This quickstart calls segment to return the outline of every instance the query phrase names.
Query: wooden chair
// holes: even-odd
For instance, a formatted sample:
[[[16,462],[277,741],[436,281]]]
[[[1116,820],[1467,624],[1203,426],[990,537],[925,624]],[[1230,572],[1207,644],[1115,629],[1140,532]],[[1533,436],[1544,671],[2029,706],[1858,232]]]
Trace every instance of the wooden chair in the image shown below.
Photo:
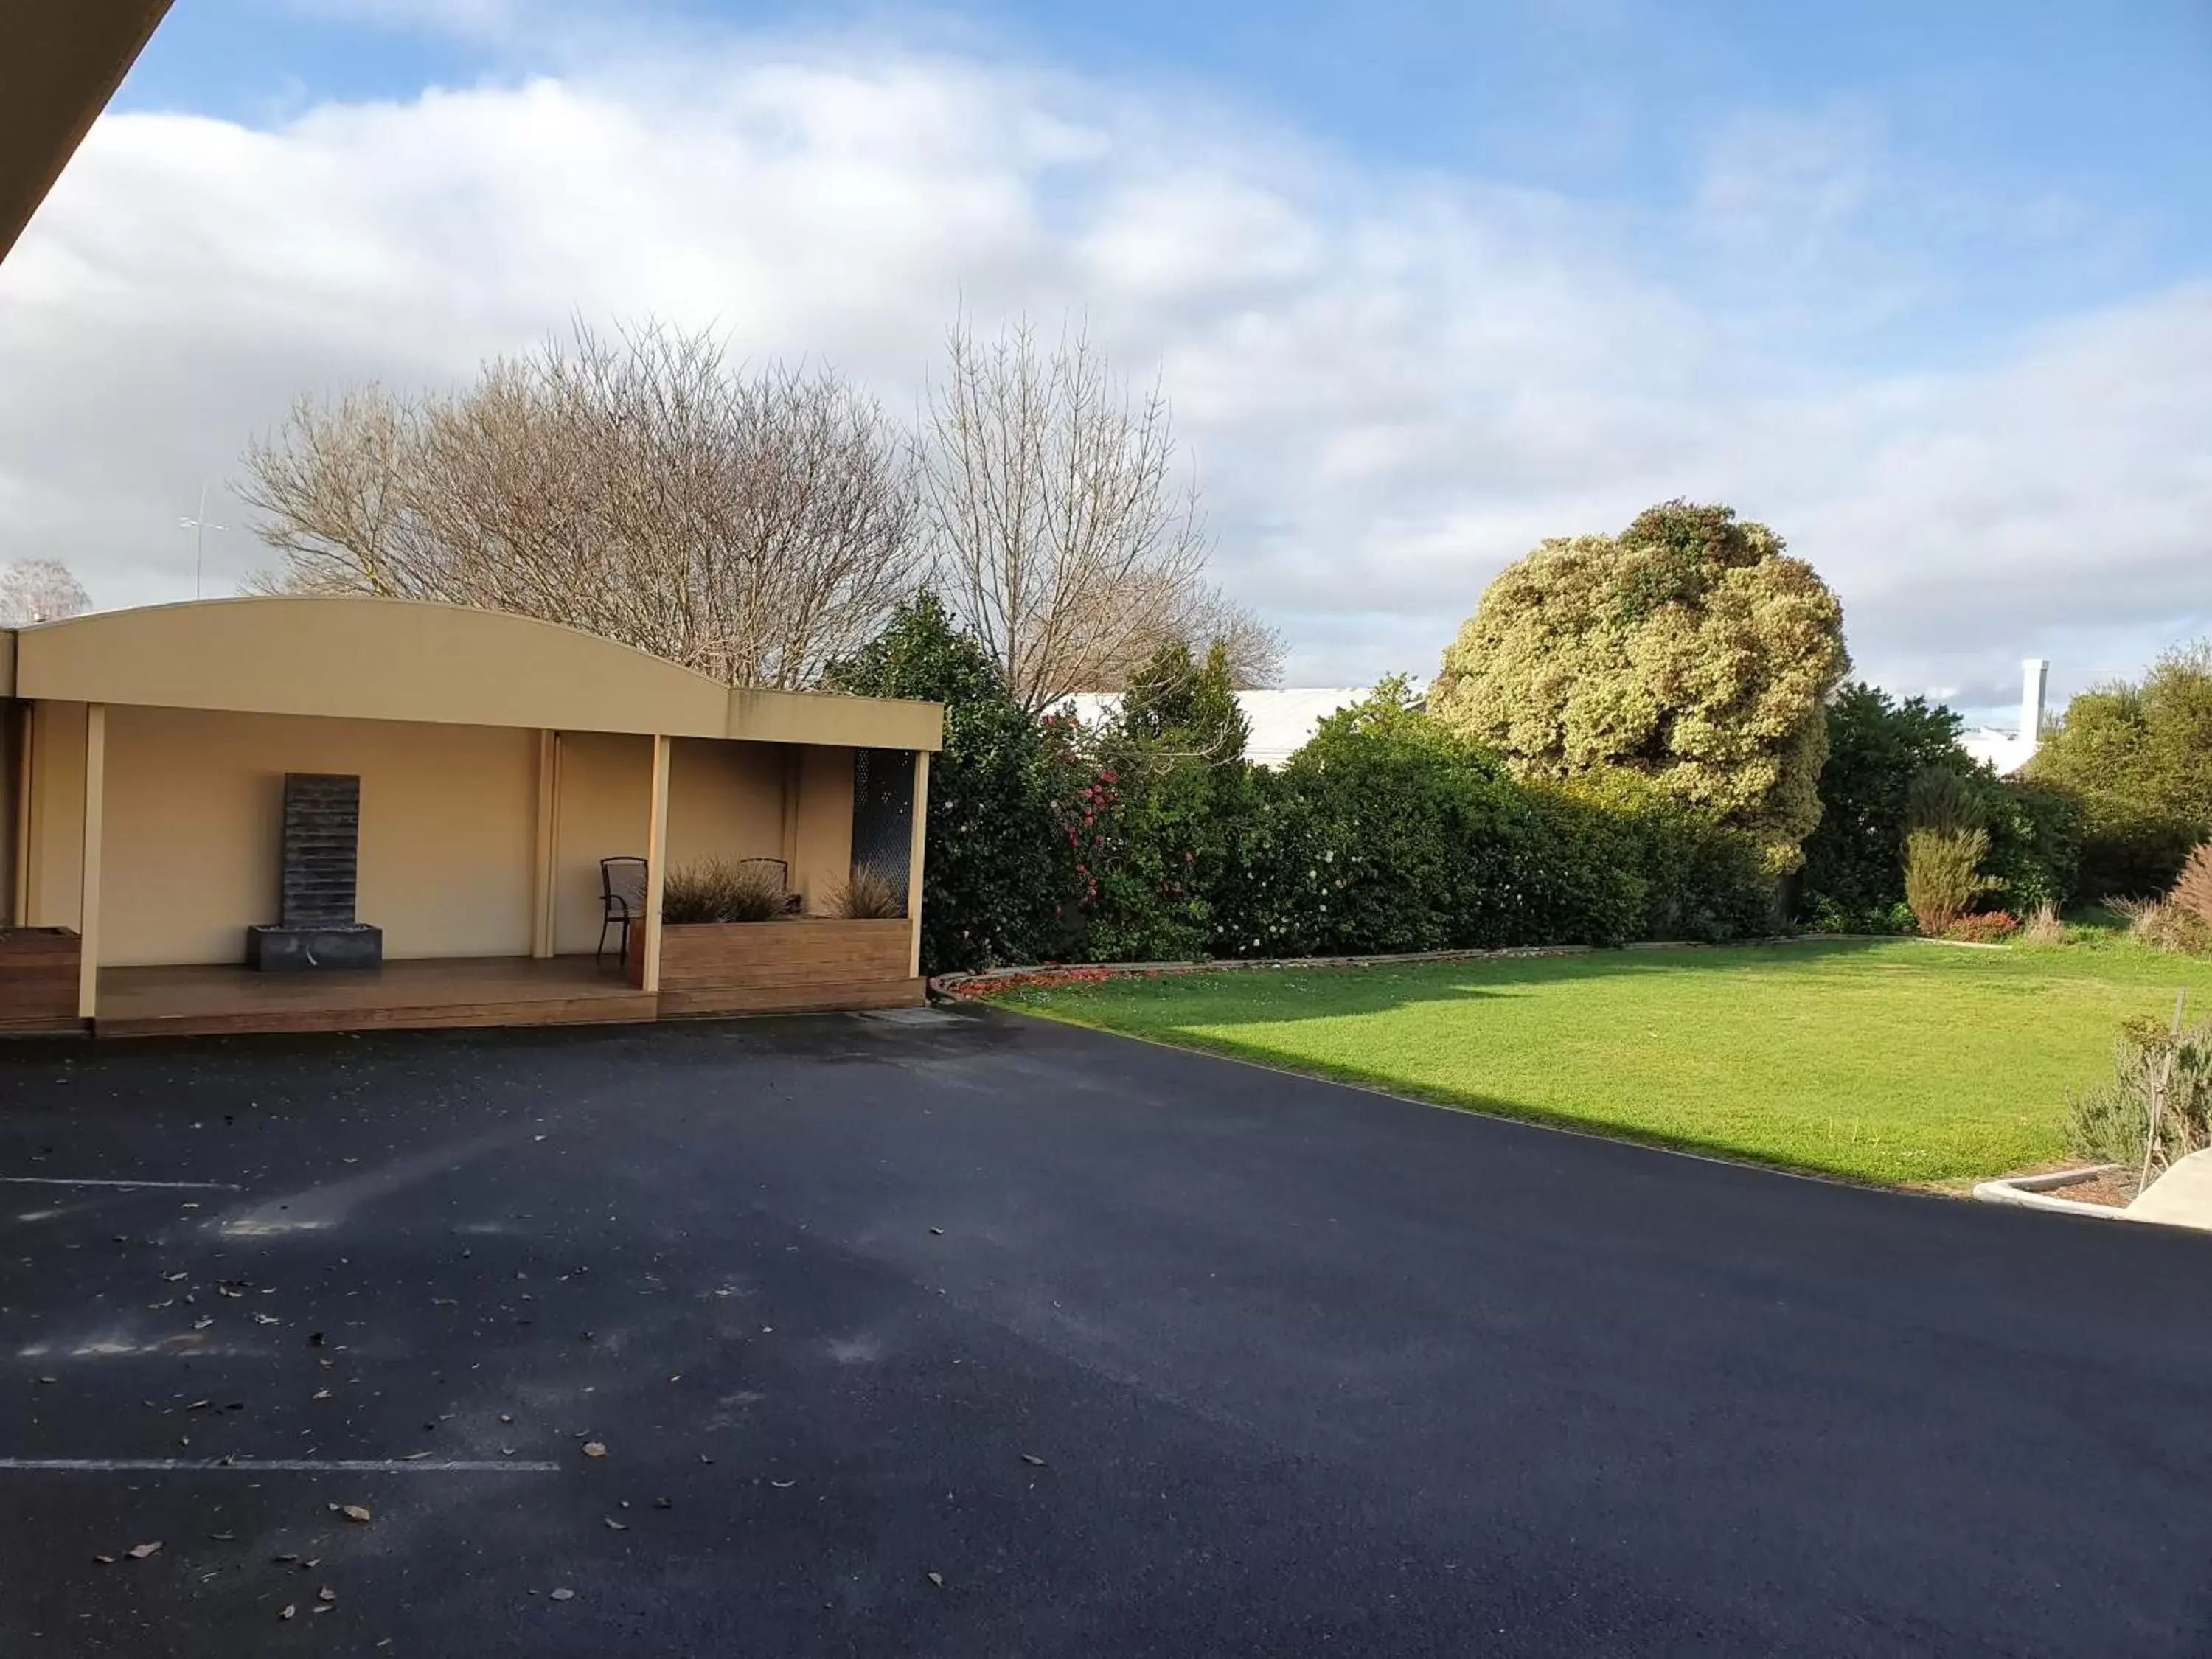
[[[626,969],[631,925],[644,920],[648,863],[643,857],[619,856],[601,859],[603,925],[594,957],[595,963],[602,959],[608,931],[618,926],[621,930],[619,961]]]

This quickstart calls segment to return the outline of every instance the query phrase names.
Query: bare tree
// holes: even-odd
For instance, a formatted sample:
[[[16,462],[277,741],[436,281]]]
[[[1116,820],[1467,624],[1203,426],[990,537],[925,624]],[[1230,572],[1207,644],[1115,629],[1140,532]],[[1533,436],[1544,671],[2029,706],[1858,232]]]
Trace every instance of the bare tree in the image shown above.
[[[713,338],[647,325],[610,340],[583,328],[522,358],[494,360],[467,391],[408,401],[373,383],[328,404],[301,400],[277,436],[248,449],[246,498],[264,515],[258,532],[283,562],[254,584],[264,591],[374,593],[436,599],[545,617],[617,639],[739,685],[802,687],[868,638],[917,582],[916,492],[908,442],[874,402],[831,375],[776,368],[747,373],[730,364]]]
[[[20,561],[0,573],[0,627],[18,628],[81,616],[91,609],[91,601],[84,587],[64,563],[49,558]]]
[[[1195,585],[1188,592],[1169,635],[1184,643],[1198,657],[1218,641],[1226,652],[1231,684],[1238,690],[1271,687],[1279,683],[1286,647],[1279,631],[1210,585]]]
[[[945,377],[929,398],[921,434],[926,519],[937,580],[951,605],[997,659],[1018,701],[1036,712],[1077,691],[1119,689],[1162,641],[1178,637],[1202,650],[1217,633],[1237,633],[1255,673],[1268,674],[1279,661],[1280,646],[1202,580],[1209,547],[1194,487],[1173,477],[1176,448],[1166,403],[1157,389],[1136,399],[1081,331],[1067,332],[1048,351],[1025,321],[981,344],[963,320],[950,330]]]

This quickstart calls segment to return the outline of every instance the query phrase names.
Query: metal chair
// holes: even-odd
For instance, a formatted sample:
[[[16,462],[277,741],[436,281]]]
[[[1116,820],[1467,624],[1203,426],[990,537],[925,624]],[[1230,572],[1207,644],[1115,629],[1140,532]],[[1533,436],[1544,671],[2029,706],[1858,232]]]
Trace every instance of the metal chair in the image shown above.
[[[779,889],[786,893],[785,907],[787,913],[796,913],[801,908],[803,902],[800,895],[790,890],[788,862],[780,858],[768,857],[748,857],[737,860],[738,866],[742,869],[756,866],[766,866],[772,869]]]
[[[619,962],[626,968],[631,924],[644,920],[648,866],[646,858],[618,855],[600,860],[603,910],[602,930],[594,955],[595,964],[602,959],[608,931],[619,925],[621,930]]]

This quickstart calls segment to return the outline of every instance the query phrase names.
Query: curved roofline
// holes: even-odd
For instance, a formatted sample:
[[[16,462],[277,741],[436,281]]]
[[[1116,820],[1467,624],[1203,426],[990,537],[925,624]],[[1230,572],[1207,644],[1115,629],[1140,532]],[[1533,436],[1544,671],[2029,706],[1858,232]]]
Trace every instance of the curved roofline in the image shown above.
[[[11,635],[6,689],[26,698],[327,716],[935,750],[941,743],[941,708],[937,703],[737,688],[634,647],[546,619],[422,599],[349,595],[267,595],[184,601],[91,614],[27,627]]]

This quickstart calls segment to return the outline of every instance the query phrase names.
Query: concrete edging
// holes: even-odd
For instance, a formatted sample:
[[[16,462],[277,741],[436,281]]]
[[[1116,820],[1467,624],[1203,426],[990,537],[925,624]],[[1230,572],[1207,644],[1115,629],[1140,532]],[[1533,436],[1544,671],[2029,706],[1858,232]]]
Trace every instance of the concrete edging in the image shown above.
[[[2049,1212],[2090,1216],[2108,1220],[2141,1219],[2130,1217],[2122,1209],[2054,1196],[2055,1191],[2094,1179],[2123,1167],[2113,1163],[2039,1174],[1995,1179],[1977,1183],[1972,1192],[1976,1200]]]

